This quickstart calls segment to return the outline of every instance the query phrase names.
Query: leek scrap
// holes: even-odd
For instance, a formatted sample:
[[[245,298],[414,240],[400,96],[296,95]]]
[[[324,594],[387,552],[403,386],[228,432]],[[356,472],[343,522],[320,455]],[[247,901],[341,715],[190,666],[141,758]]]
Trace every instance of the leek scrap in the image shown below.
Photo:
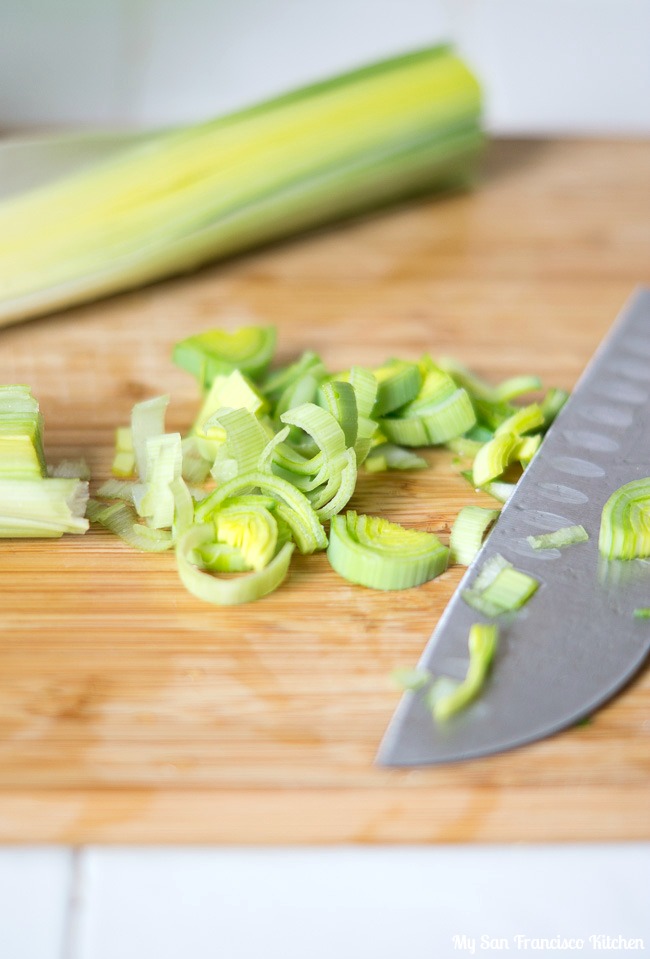
[[[470,628],[468,643],[470,658],[466,676],[460,684],[445,683],[441,690],[441,686],[434,684],[429,697],[434,718],[439,721],[445,721],[468,706],[480,693],[493,660],[497,645],[498,635],[496,625],[477,623]]]

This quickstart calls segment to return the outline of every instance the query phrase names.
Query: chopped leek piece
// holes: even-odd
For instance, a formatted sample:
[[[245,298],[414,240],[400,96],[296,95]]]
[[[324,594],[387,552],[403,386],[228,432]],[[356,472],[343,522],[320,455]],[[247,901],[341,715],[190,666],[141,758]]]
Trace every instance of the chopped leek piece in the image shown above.
[[[42,443],[43,421],[37,400],[33,397],[28,387],[23,385],[7,385],[0,388],[0,477],[8,479],[37,479],[46,476],[46,467]]]
[[[428,464],[426,460],[409,450],[388,442],[383,442],[371,448],[364,462],[365,469],[370,472],[379,472],[389,470],[405,470],[426,468]]]
[[[417,691],[424,688],[431,680],[431,675],[427,670],[421,669],[416,669],[408,668],[398,668],[392,672],[391,677],[394,682],[400,689]]]
[[[557,388],[550,388],[541,402],[541,407],[544,418],[544,424],[546,430],[549,427],[567,401],[569,395],[567,391]]]
[[[426,402],[419,399],[397,411],[392,415],[380,418],[379,423],[381,431],[391,442],[405,446],[416,446],[439,445],[462,435],[477,421],[470,398],[464,389],[459,388],[442,398]]]
[[[419,530],[408,529],[379,517],[360,515],[351,510],[344,515],[337,515],[332,520],[330,530],[330,541],[327,553],[331,566],[342,576],[351,582],[380,590],[396,590],[408,588],[427,582],[447,570],[449,551],[434,534]]]
[[[165,415],[170,399],[168,395],[163,395],[140,402],[133,406],[131,420],[131,434],[137,472],[141,480],[146,480],[147,464],[147,442],[149,438],[159,436],[165,432]]]
[[[31,479],[2,478],[0,480],[0,538],[59,537],[66,533],[81,534],[88,529],[88,520],[84,517],[88,496],[88,482],[74,478],[42,477]]]
[[[108,505],[90,499],[88,503],[87,516],[90,521],[98,523],[116,535],[126,543],[136,549],[149,552],[160,552],[168,550],[174,545],[171,533],[166,530],[152,528],[138,522],[138,517],[132,505],[126,502],[121,501]]]
[[[642,619],[650,619],[650,607],[640,607],[635,609],[633,614],[635,618]]]
[[[490,585],[483,590],[482,597],[488,603],[493,604],[504,611],[511,611],[521,608],[535,592],[540,584],[537,580],[525,573],[513,568],[506,568],[501,571]]]
[[[122,478],[131,477],[135,471],[135,456],[133,444],[132,431],[130,427],[118,427],[115,432],[115,453],[111,469],[114,476],[118,478]]]
[[[262,381],[260,385],[260,391],[270,404],[277,405],[281,400],[282,396],[308,374],[317,384],[326,377],[327,371],[320,357],[312,351],[305,351],[297,361],[279,369],[271,371]]]
[[[562,528],[550,533],[527,537],[528,543],[535,549],[542,549],[561,548],[588,541],[590,536],[582,525],[576,525]]]
[[[173,360],[175,364],[194,375],[203,389],[209,389],[217,375],[227,374],[236,369],[250,377],[256,378],[265,372],[272,358],[276,341],[276,331],[274,326],[251,326],[238,328],[233,334],[223,329],[215,329],[191,336],[176,344],[173,351]]]
[[[482,487],[499,477],[513,460],[519,442],[517,436],[511,433],[506,433],[495,437],[487,443],[478,451],[473,464],[473,483],[475,487]]]
[[[532,436],[525,436],[520,439],[513,453],[513,460],[518,460],[524,467],[528,465],[539,448],[542,441],[542,437],[539,433]]]
[[[495,480],[485,484],[481,489],[502,503],[506,503],[516,488],[516,484],[497,480]]]
[[[210,472],[216,481],[225,481],[233,478],[240,474],[257,468],[261,457],[269,439],[268,435],[258,418],[248,409],[242,407],[237,409],[222,408],[207,420],[203,428],[207,435],[215,426],[223,430],[225,435],[224,441],[218,448],[214,463]]]
[[[47,467],[47,475],[52,477],[73,478],[84,480],[90,480],[90,470],[86,461],[82,458],[74,460],[61,460],[57,465]]]
[[[376,399],[372,412],[373,417],[378,418],[403,406],[416,397],[420,389],[422,380],[420,371],[417,364],[393,359],[373,371],[378,386]]]
[[[496,554],[485,563],[471,587],[462,591],[462,598],[471,606],[485,615],[492,617],[521,608],[536,591],[540,583],[534,578],[516,569],[506,560],[500,554]]]
[[[294,547],[292,542],[285,543],[274,558],[266,565],[259,569],[243,573],[231,579],[222,579],[198,567],[193,561],[198,550],[214,541],[215,532],[212,523],[191,526],[180,538],[176,547],[176,556],[180,578],[188,590],[199,599],[218,605],[233,605],[257,600],[273,591],[285,578]]]
[[[496,437],[505,433],[513,433],[519,436],[538,428],[544,424],[544,415],[541,408],[538,404],[534,403],[519,409],[497,427],[495,431]]]
[[[461,509],[453,525],[450,536],[450,557],[452,562],[462,565],[469,566],[478,552],[487,532],[497,519],[500,511],[496,509],[491,509],[470,505]]]
[[[650,478],[642,478],[624,485],[611,494],[602,511],[599,539],[599,551],[604,558],[626,560],[650,556]]]
[[[451,358],[445,357],[437,361],[440,368],[451,375],[458,385],[464,387],[473,399],[484,401],[494,405],[507,403],[513,399],[524,394],[538,391],[542,385],[538,377],[530,375],[522,375],[506,380],[494,387]]]
[[[468,644],[470,659],[465,679],[451,690],[437,697],[432,689],[432,709],[435,720],[445,721],[468,706],[480,693],[493,660],[497,645],[498,634],[496,625],[476,623],[470,629]]]
[[[323,405],[335,418],[343,430],[346,447],[352,447],[356,445],[359,417],[355,390],[351,383],[340,381],[335,381],[322,384],[320,392]]]
[[[150,437],[146,445],[146,469],[144,489],[142,497],[136,500],[137,511],[140,516],[146,518],[149,526],[158,529],[171,527],[173,523],[175,507],[171,485],[173,481],[181,476],[182,462],[182,453],[181,438],[179,432]]]

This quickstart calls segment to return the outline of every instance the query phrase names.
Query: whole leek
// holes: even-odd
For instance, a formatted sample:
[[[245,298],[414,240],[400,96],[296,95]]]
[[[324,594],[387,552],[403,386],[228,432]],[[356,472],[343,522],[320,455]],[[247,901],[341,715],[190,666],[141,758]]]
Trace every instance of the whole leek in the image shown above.
[[[473,75],[448,46],[437,46],[372,65],[222,118],[145,137],[76,174],[0,202],[0,326],[53,311],[196,268],[204,263],[366,209],[425,191],[466,182],[481,144],[479,87]]]

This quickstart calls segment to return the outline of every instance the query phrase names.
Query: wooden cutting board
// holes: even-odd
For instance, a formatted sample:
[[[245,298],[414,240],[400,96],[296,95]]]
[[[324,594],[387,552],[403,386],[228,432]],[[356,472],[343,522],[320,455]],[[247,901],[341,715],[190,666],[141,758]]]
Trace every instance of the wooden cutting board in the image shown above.
[[[274,595],[249,606],[219,610],[194,599],[179,583],[172,555],[144,555],[95,530],[59,541],[3,542],[0,548],[0,841],[293,843],[650,839],[650,671],[646,670],[588,724],[502,756],[453,766],[407,771],[377,768],[374,753],[400,695],[388,678],[395,667],[414,664],[461,576],[459,567],[417,590],[382,594],[344,583],[322,556],[296,558],[286,582]],[[254,320],[278,324],[278,361],[287,362],[308,347],[317,350],[331,369],[378,364],[388,356],[453,355],[493,381],[520,372],[538,372],[547,384],[570,388],[636,283],[650,283],[650,142],[509,142],[492,144],[475,193],[430,200],[288,243],[169,283],[0,332],[0,383],[30,383],[45,413],[47,461],[84,456],[92,469],[94,490],[109,474],[114,427],[128,422],[132,402],[164,392],[171,394],[168,428],[185,430],[197,408],[194,382],[169,362],[172,343],[191,332]],[[449,453],[433,450],[428,471],[361,476],[352,507],[446,535],[461,505],[485,502],[458,475]]]

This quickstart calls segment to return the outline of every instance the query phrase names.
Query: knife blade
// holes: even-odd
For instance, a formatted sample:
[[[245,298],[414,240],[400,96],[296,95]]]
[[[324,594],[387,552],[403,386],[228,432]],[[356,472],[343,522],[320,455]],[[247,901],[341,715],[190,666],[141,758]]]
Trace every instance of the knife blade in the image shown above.
[[[463,679],[468,663],[468,634],[472,623],[490,621],[464,602],[462,591],[471,586],[483,564],[497,553],[540,582],[539,590],[522,610],[499,618],[499,643],[490,675],[481,695],[467,709],[445,722],[435,722],[423,692],[406,691],[382,740],[376,761],[385,766],[410,766],[454,762],[498,753],[550,736],[590,715],[634,677],[650,650],[650,620],[635,619],[634,608],[650,606],[650,559],[606,562],[597,551],[602,508],[611,493],[626,483],[650,475],[650,288],[634,292],[595,354],[516,487],[481,550],[467,570],[424,650],[418,667],[435,675]],[[587,542],[564,549],[534,550],[526,537],[579,524],[590,534]]]

